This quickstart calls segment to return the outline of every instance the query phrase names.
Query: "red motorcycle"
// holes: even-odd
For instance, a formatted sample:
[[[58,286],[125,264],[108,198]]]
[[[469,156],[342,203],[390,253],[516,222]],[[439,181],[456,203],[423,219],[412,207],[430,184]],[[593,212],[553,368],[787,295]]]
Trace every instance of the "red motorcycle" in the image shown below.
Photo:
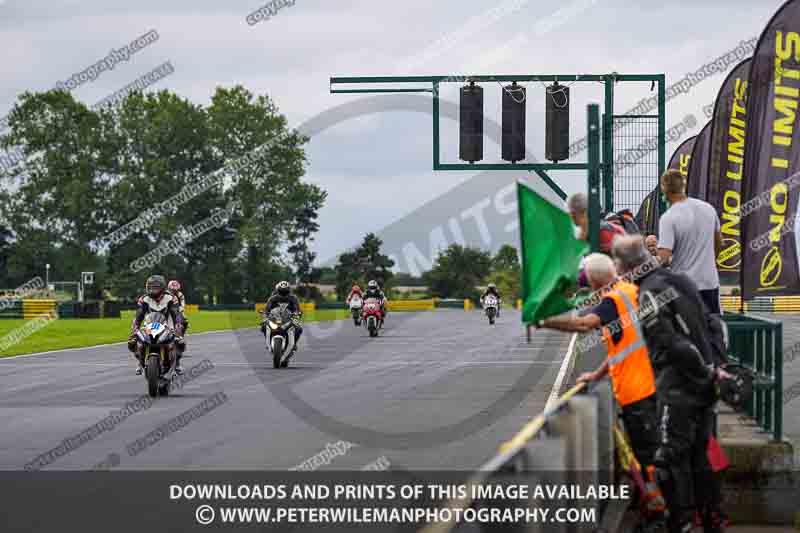
[[[368,329],[370,337],[378,337],[378,331],[383,319],[380,302],[377,298],[367,298],[363,305],[362,317],[365,327]]]

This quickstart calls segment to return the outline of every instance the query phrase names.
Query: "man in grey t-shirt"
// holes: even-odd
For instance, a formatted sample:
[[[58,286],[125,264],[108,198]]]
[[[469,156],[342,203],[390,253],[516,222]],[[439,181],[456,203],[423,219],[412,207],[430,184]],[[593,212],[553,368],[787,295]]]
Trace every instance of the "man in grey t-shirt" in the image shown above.
[[[661,189],[670,204],[670,208],[660,217],[659,226],[658,257],[664,265],[671,264],[671,269],[677,273],[683,273],[692,279],[697,286],[703,300],[711,313],[720,314],[719,291],[719,278],[716,263],[716,259],[721,244],[720,223],[715,209],[708,203],[698,199],[687,197],[685,191],[685,179],[678,170],[670,169],[661,177]]]

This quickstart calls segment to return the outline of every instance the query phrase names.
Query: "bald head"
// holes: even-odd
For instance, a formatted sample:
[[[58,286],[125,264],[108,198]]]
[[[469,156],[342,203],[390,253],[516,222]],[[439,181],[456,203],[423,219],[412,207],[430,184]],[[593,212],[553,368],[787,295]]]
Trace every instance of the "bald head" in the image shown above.
[[[611,258],[606,255],[597,253],[593,253],[586,257],[584,265],[589,283],[593,289],[598,289],[612,283],[617,278],[617,272],[614,264]]]
[[[658,238],[654,235],[650,235],[645,238],[645,245],[648,251],[653,255],[657,255],[657,250]]]
[[[612,253],[620,273],[624,274],[633,270],[648,262],[652,261],[652,257],[645,247],[644,241],[640,235],[628,235],[624,236],[619,236],[614,239],[612,246]]]

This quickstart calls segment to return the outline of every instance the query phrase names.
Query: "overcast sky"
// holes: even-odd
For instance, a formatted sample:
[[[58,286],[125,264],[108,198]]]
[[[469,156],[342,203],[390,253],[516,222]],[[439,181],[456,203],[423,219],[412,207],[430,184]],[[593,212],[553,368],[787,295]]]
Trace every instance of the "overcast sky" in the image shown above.
[[[0,115],[6,115],[21,91],[49,89],[150,30],[157,30],[160,39],[72,92],[76,97],[91,105],[169,59],[176,71],[153,87],[170,89],[200,104],[208,104],[215,87],[242,84],[255,93],[269,93],[293,127],[320,123],[319,114],[365,97],[328,93],[330,76],[487,74],[666,73],[668,85],[716,57],[734,49],[740,41],[757,37],[783,0],[673,0],[666,2],[631,0],[502,0],[493,2],[473,0],[404,1],[372,0],[296,0],[282,7],[269,19],[250,26],[245,18],[269,2],[252,0],[136,0],[0,0],[0,47],[4,51],[0,69]],[[315,247],[323,261],[358,242],[366,231],[379,231],[393,223],[414,224],[416,209],[476,177],[475,172],[431,172],[431,116],[426,112],[402,110],[364,113],[356,102],[351,113],[334,113],[310,142],[307,178],[330,192]],[[725,76],[718,73],[667,104],[667,127],[691,113],[697,116],[696,134],[705,122],[701,107],[713,100]],[[544,87],[528,82],[528,151],[540,160],[544,158]],[[585,135],[586,103],[602,101],[602,84],[588,83],[572,86],[570,138],[574,141]],[[443,162],[457,162],[457,122],[442,120]],[[626,110],[650,94],[648,85],[618,88],[617,112]],[[585,188],[585,173],[562,172],[551,174],[568,193]],[[500,88],[486,85],[485,107],[487,119],[499,120]],[[487,139],[484,163],[499,160],[499,147]],[[443,97],[456,102],[458,84],[443,91]],[[413,230],[427,238],[430,226]],[[585,153],[573,159],[583,162]],[[678,145],[668,145],[668,154]]]

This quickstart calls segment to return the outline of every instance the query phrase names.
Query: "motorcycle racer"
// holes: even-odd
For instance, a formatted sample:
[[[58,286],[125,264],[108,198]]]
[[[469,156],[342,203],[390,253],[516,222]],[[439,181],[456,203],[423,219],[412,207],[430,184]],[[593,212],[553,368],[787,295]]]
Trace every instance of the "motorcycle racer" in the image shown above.
[[[142,355],[139,350],[140,346],[137,340],[137,334],[146,315],[151,311],[164,313],[175,330],[176,348],[176,358],[175,373],[179,375],[183,372],[180,362],[185,346],[183,338],[184,330],[184,319],[178,299],[166,291],[166,281],[164,277],[159,275],[151,275],[145,283],[146,294],[140,297],[137,302],[137,310],[131,325],[131,332],[128,342],[128,348],[136,356],[139,364],[135,374],[141,375],[144,370],[142,359]]]
[[[364,296],[363,292],[358,285],[359,284],[354,284],[349,294],[346,299],[346,304],[347,302],[348,306],[351,300],[354,296],[357,296],[363,300]]]
[[[371,298],[375,298],[380,301],[381,311],[381,316],[380,327],[382,327],[386,314],[386,304],[387,300],[385,295],[375,280],[370,280],[368,283],[367,290],[362,298],[365,300]]]
[[[180,312],[184,315],[184,335],[188,332],[189,322],[186,318],[185,303],[185,296],[182,292],[182,288],[180,282],[176,280],[172,280],[168,282],[167,288],[168,292],[174,296],[178,300]]]
[[[276,285],[275,290],[268,300],[262,313],[264,318],[261,325],[261,332],[266,336],[266,318],[271,310],[282,304],[287,304],[288,310],[294,314],[297,319],[302,315],[299,301],[296,296],[291,293],[291,287],[287,281],[281,281]],[[292,349],[293,354],[297,349],[298,343],[303,331],[304,330],[296,319],[294,322],[294,345]]]
[[[497,315],[499,318],[501,303],[502,305],[502,299],[498,290],[495,283],[489,283],[486,290],[484,292],[480,297],[480,302],[483,307],[486,296],[493,295],[497,298],[498,304]]]

